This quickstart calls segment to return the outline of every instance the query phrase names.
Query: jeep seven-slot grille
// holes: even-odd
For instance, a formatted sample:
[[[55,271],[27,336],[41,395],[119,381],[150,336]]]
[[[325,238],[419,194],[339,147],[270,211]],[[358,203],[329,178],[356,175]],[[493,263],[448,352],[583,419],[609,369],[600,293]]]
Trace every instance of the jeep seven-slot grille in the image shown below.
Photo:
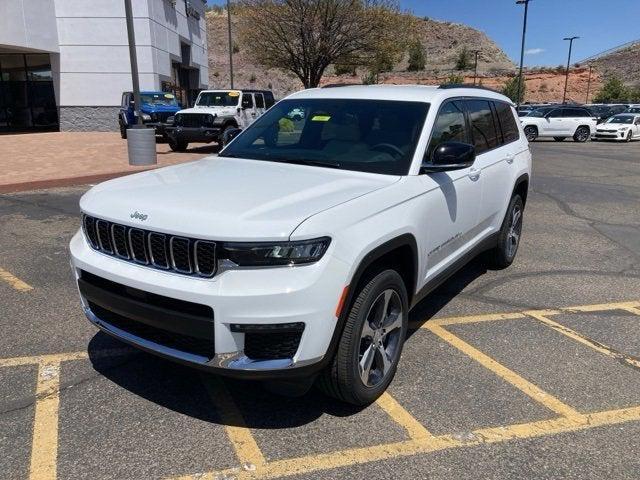
[[[143,265],[186,275],[191,275],[205,277],[211,277],[215,274],[217,265],[215,242],[195,239],[144,230],[115,223],[89,216],[83,214],[82,223],[84,234],[92,248],[109,255]]]
[[[176,115],[174,121],[175,125],[179,126],[192,128],[196,128],[204,126],[210,126],[213,122],[213,118],[212,114],[196,113],[181,114]]]

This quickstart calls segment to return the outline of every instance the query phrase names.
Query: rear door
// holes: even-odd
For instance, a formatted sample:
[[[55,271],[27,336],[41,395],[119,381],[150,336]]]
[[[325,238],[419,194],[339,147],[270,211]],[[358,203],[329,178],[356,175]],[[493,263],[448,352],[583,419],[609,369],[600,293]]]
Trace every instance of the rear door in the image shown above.
[[[542,122],[542,130],[541,134],[548,136],[558,136],[567,135],[568,129],[567,125],[563,116],[563,109],[557,108],[548,113],[547,117],[545,122]]]
[[[253,122],[257,115],[255,110],[255,106],[252,93],[242,92],[240,120],[241,120],[242,125],[239,126],[244,129],[250,125]]]
[[[265,103],[264,98],[262,93],[257,93],[257,92],[253,94],[254,96],[254,100],[256,112],[256,118],[260,116],[264,113],[265,109]]]

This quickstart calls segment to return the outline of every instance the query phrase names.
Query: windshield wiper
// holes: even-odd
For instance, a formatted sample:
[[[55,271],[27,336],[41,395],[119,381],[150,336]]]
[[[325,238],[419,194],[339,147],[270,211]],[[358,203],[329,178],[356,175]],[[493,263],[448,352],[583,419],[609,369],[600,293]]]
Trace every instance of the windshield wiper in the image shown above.
[[[320,160],[307,159],[293,158],[266,158],[265,160],[275,161],[276,162],[296,164],[302,165],[317,166],[331,168],[341,168],[340,163],[331,162]]]

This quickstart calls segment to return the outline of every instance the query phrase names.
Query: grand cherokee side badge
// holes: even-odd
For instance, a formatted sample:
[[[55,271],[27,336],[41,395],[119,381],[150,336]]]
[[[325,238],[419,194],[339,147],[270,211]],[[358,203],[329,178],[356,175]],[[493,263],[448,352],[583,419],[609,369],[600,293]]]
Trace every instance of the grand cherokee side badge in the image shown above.
[[[142,214],[137,211],[136,211],[129,216],[133,219],[138,219],[142,221],[145,221],[148,217],[148,215],[146,214]]]

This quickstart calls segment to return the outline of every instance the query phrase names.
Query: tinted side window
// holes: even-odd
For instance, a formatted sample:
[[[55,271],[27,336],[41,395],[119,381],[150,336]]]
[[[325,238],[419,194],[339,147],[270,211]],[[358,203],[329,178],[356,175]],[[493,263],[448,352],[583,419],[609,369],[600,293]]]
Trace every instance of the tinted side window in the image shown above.
[[[255,93],[254,95],[255,99],[255,103],[257,108],[264,108],[264,102],[262,94],[258,93]]]
[[[580,109],[572,108],[565,108],[567,109],[563,109],[563,117],[571,117],[569,118],[581,117],[583,116],[581,111]]]
[[[425,155],[425,160],[430,162],[433,151],[442,143],[452,141],[468,143],[469,139],[462,102],[456,101],[449,101],[442,106],[435,121],[430,142]]]
[[[554,109],[556,110],[552,110],[548,115],[549,118],[556,118],[563,117],[563,109]]]
[[[501,102],[495,102],[495,107],[502,130],[504,143],[509,143],[519,139],[519,131],[510,106],[508,104]]]
[[[242,100],[242,107],[245,108],[253,108],[253,95],[250,93],[243,93]]]
[[[275,101],[272,93],[270,92],[264,92],[265,105],[267,109],[274,105]]]
[[[476,149],[476,153],[480,154],[488,150],[498,146],[498,135],[496,127],[494,123],[493,117],[489,101],[483,100],[466,100],[466,104],[469,114],[473,141]]]

